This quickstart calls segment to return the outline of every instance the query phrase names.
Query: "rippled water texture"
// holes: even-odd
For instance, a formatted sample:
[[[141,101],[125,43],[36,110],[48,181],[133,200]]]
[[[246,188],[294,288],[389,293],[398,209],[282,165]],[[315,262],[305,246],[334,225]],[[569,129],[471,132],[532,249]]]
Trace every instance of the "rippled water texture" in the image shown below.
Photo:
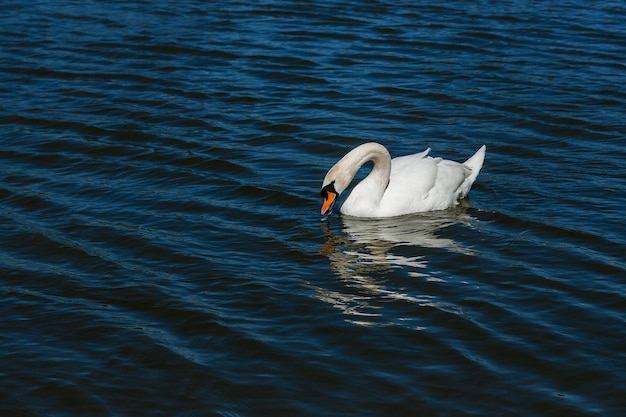
[[[0,416],[623,416],[626,409],[626,240],[623,223],[626,204],[626,25],[626,5],[619,1],[383,2],[232,2],[2,1],[0,19]],[[432,147],[432,155],[463,161],[485,143],[488,158],[469,199],[453,209],[380,221],[334,216],[323,224],[319,218],[321,182],[327,169],[352,147],[369,140],[381,141],[395,157]]]

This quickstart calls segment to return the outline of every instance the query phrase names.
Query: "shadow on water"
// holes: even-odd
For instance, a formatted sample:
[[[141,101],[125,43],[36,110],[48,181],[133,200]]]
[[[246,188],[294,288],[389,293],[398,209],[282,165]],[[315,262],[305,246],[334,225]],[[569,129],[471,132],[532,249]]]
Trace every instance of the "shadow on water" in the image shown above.
[[[456,225],[470,225],[473,219],[467,212],[467,205],[461,205],[453,209],[382,219],[368,219],[340,216],[341,230],[334,231],[334,225],[330,221],[321,225],[326,237],[320,253],[328,257],[332,269],[340,280],[341,287],[332,289],[315,287],[320,299],[331,304],[349,316],[347,320],[362,325],[385,325],[390,323],[382,319],[385,303],[396,301],[408,302],[414,306],[434,306],[434,297],[419,292],[411,283],[444,281],[435,271],[428,270],[429,256],[443,251],[466,255],[474,255],[473,251],[450,238],[441,236],[443,230]]]

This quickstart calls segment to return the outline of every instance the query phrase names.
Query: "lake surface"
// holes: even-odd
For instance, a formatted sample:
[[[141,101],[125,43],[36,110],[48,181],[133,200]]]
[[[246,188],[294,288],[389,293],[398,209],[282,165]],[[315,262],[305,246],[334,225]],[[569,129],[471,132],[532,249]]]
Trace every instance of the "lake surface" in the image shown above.
[[[626,4],[620,1],[385,2],[381,1],[278,2],[2,1],[0,17],[0,416],[623,416],[626,411]],[[487,159],[469,198],[451,210],[380,220],[362,220],[334,214],[328,222],[320,222],[320,186],[326,171],[351,148],[376,139],[397,156],[432,148],[432,155],[463,161],[486,143]]]

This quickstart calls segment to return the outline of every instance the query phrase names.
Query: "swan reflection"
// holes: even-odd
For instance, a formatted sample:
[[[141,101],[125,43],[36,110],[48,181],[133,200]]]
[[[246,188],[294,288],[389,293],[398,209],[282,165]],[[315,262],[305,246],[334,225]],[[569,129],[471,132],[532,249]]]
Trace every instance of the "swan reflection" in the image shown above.
[[[428,305],[433,306],[433,296],[409,294],[397,281],[397,277],[419,278],[423,282],[444,281],[435,271],[429,271],[427,267],[428,260],[425,254],[433,252],[419,249],[441,249],[466,255],[473,255],[473,250],[463,247],[451,238],[439,236],[442,230],[451,226],[460,224],[471,225],[472,219],[466,212],[466,207],[459,206],[455,209],[382,219],[367,219],[344,216],[340,217],[342,228],[335,234],[331,225],[321,225],[327,239],[319,252],[329,258],[332,268],[340,279],[342,287],[333,289],[315,288],[319,298],[342,310],[349,317],[348,320],[363,325],[375,325],[392,324],[384,322],[382,309],[389,301],[404,301],[420,306]]]

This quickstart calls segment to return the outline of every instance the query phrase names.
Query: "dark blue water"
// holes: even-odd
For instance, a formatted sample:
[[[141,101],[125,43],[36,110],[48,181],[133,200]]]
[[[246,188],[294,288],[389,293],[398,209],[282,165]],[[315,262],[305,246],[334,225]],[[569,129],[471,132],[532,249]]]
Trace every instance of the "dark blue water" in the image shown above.
[[[437,2],[201,2],[1,1],[0,13],[0,416],[622,416],[626,411],[626,91],[626,7],[622,1],[571,1]],[[395,157],[432,147],[434,155],[463,161],[485,143],[488,158],[468,200],[452,210],[384,220],[360,220],[334,215],[329,223],[319,222],[319,189],[327,169],[352,147],[369,140],[381,141]]]

